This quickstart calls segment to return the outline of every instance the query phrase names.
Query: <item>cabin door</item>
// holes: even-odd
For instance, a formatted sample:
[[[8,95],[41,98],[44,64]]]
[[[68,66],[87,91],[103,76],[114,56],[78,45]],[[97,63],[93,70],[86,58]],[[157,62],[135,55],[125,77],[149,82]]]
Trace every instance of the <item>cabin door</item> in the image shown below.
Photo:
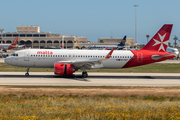
[[[25,51],[24,54],[24,61],[29,61],[29,51]]]
[[[137,62],[139,62],[139,63],[143,62],[143,54],[140,52],[138,52],[137,55]]]

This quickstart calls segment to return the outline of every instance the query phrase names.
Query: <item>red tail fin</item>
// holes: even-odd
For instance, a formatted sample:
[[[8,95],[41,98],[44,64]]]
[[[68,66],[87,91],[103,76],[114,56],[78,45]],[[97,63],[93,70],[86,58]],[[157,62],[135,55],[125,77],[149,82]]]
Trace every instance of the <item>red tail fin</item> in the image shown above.
[[[17,35],[12,44],[13,45],[17,45],[18,37]]]
[[[165,24],[155,35],[148,43],[144,48],[141,49],[146,50],[153,50],[161,52],[166,52],[167,47],[168,45],[168,41],[170,37],[171,32],[173,24]]]

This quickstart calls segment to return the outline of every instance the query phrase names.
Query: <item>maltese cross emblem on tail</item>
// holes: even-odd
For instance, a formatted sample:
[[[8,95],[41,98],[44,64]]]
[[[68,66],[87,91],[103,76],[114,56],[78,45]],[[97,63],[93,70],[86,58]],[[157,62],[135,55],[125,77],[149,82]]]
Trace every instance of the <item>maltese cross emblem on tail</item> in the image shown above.
[[[165,52],[166,51],[164,45],[168,46],[168,40],[164,41],[164,39],[166,35],[166,33],[163,35],[162,36],[158,33],[160,40],[161,41],[154,39],[152,39],[156,42],[155,43],[153,46],[159,45],[160,43],[160,46],[158,50],[159,52],[161,49]]]

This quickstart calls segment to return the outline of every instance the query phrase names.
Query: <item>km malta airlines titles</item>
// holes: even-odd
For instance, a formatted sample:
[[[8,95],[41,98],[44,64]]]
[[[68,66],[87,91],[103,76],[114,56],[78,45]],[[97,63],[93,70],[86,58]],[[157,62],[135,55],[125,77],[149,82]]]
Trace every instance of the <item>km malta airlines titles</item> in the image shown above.
[[[168,45],[168,41],[170,37],[171,30],[173,25],[171,24],[165,24],[155,35],[148,43],[145,47],[139,50],[114,50],[114,48],[111,50],[79,50],[57,49],[28,49],[20,50],[15,52],[10,56],[5,59],[5,63],[9,64],[10,65],[23,67],[27,67],[27,73],[24,75],[28,76],[29,74],[29,68],[34,67],[45,67],[54,68],[54,73],[57,75],[73,75],[73,71],[74,72],[78,70],[82,70],[82,77],[87,77],[88,75],[86,71],[88,69],[104,69],[102,68],[109,69],[115,69],[132,67],[144,65],[156,62],[158,62],[175,57],[175,55],[171,53],[167,53],[166,50]]]

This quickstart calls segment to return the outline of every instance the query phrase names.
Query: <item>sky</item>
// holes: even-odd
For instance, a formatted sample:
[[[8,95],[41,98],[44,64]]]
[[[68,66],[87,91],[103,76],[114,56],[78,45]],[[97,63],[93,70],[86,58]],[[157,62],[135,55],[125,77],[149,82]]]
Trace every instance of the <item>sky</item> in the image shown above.
[[[94,42],[98,42],[98,38],[109,38],[112,36],[115,38],[123,38],[125,34],[129,38],[135,38],[135,7],[132,5],[138,5],[137,9],[137,44],[146,44],[147,40],[146,35],[150,35],[151,39],[159,29],[165,24],[173,24],[173,28],[171,34],[170,40],[171,44],[175,43],[173,39],[175,34],[180,40],[180,11],[179,7],[180,3],[180,0],[116,0],[5,0],[1,0],[0,15],[0,28],[7,32],[17,32],[17,27],[22,25],[27,26],[33,26],[37,25],[41,27],[41,32],[47,32],[63,34],[78,36],[87,37],[89,41]],[[177,42],[179,46],[180,42]]]

